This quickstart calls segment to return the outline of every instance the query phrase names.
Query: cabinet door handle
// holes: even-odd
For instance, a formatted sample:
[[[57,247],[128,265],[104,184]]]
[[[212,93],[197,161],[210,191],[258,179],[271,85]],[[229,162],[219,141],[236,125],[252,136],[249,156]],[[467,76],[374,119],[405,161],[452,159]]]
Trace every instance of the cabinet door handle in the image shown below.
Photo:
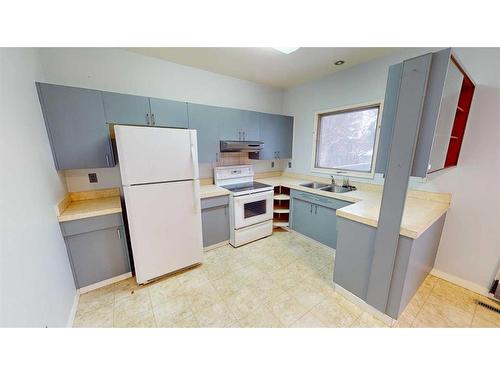
[[[120,229],[118,227],[117,232],[118,239],[121,239],[122,238]]]
[[[110,163],[109,154],[107,154],[105,155],[106,161],[106,165],[109,166],[110,166]]]
[[[280,159],[280,151],[277,152],[278,156],[278,159]]]
[[[244,130],[243,133],[243,140],[246,140],[246,135]]]
[[[317,210],[318,206],[316,204],[315,206],[315,214],[317,214]]]
[[[311,203],[310,208],[310,213],[311,215],[313,210],[313,206]]]
[[[155,121],[155,114],[151,114],[152,124],[154,126],[156,122]]]
[[[219,153],[216,153],[216,162],[219,162]]]
[[[146,114],[146,119],[147,125],[150,125],[149,113]]]

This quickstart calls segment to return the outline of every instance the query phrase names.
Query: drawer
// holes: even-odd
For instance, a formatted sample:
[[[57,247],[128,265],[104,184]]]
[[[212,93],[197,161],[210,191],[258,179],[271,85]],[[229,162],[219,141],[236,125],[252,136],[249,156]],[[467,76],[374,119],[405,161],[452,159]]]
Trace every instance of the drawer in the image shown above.
[[[227,195],[223,196],[213,197],[201,199],[201,209],[203,209],[221,206],[228,205],[229,203],[229,197],[230,196]]]
[[[351,202],[345,201],[314,194],[296,190],[291,189],[291,197],[299,199],[315,204],[321,205],[329,208],[336,209],[340,209],[353,203]]]
[[[123,221],[121,213],[116,213],[118,214],[113,214],[100,216],[74,220],[61,223],[61,227],[63,236],[68,236],[95,231],[108,228],[117,227],[123,225]]]

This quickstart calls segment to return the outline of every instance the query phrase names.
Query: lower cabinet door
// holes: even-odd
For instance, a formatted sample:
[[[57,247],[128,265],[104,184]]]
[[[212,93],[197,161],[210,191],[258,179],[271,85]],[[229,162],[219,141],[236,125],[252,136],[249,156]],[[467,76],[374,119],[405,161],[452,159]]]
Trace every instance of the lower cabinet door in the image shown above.
[[[313,213],[314,213],[314,234],[313,238],[318,241],[332,248],[336,248],[337,237],[336,222],[336,210],[319,205],[315,205]]]
[[[214,207],[203,209],[201,214],[202,218],[202,223],[203,245],[205,247],[220,243],[229,240],[229,225],[228,204],[223,206]]]
[[[77,289],[97,283],[104,280],[130,272],[130,265],[123,227],[115,227],[66,237],[66,241],[72,264]]]
[[[313,220],[314,216],[313,215],[314,204],[294,198],[292,202],[292,229],[296,231],[309,237],[314,238],[315,228],[315,224]]]

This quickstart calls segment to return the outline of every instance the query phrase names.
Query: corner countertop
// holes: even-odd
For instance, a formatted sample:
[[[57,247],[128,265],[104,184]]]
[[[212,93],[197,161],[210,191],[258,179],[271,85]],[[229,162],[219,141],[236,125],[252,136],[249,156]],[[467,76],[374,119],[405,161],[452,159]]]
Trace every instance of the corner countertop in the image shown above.
[[[58,206],[59,213],[58,218],[59,222],[63,222],[111,214],[117,213],[121,213],[122,211],[119,189],[115,188],[116,189],[107,189],[73,193],[69,193]]]
[[[201,185],[200,188],[200,197],[201,199],[220,196],[227,195],[231,193],[226,189],[213,184],[208,184],[210,185]]]
[[[361,184],[355,183],[358,190],[341,194],[328,192],[301,186],[301,184],[312,181],[323,181],[324,179],[311,177],[307,179],[300,177],[283,176],[278,177],[258,179],[255,181],[275,186],[284,186],[293,189],[337,199],[354,203],[336,211],[337,216],[375,227],[377,228],[382,196],[382,187],[368,184]],[[411,190],[408,194],[401,224],[400,234],[414,239],[418,237],[447,211],[450,205],[451,194],[441,193],[435,193]]]

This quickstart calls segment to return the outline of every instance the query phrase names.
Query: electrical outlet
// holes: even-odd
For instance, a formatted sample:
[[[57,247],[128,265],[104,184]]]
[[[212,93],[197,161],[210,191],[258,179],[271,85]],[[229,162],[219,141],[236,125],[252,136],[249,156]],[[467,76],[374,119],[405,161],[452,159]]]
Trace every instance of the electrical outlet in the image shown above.
[[[273,160],[271,163],[271,168],[274,168],[275,164],[275,163]]]
[[[89,180],[89,182],[92,183],[97,183],[98,181],[97,174],[95,173],[90,173],[88,174]]]
[[[291,168],[292,167],[292,163],[290,160],[288,163],[288,168]]]

